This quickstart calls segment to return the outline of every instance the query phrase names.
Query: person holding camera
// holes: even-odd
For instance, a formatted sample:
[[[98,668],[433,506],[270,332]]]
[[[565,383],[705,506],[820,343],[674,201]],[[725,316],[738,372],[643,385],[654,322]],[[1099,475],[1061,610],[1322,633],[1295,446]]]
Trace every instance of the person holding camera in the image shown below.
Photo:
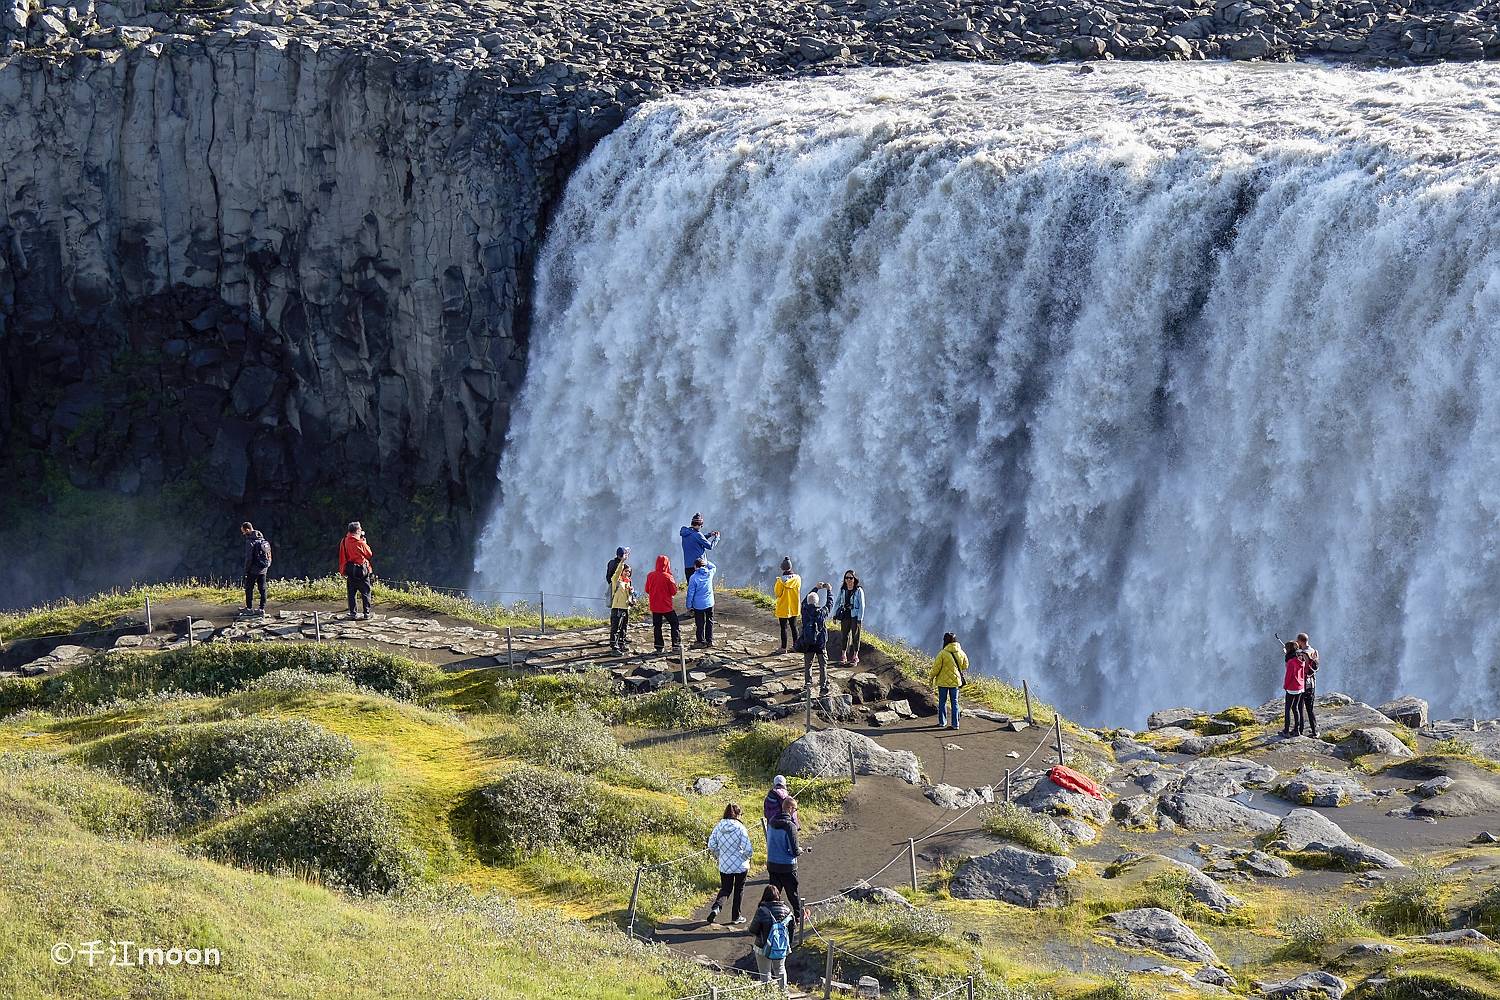
[[[959,730],[958,690],[966,683],[966,673],[969,668],[969,660],[953,632],[943,634],[943,648],[935,659],[930,675],[930,680],[938,692],[938,711],[937,726],[942,729],[945,725],[945,709],[951,705],[951,723],[948,728]]]
[[[345,576],[349,616],[351,620],[356,618],[356,595],[360,599],[363,609],[363,618],[369,620],[372,591],[373,571],[371,562],[373,553],[367,542],[360,521],[349,522],[346,535],[341,542],[339,550],[339,573]]]
[[[691,573],[698,560],[706,557],[706,553],[713,549],[720,538],[720,533],[716,531],[703,532],[704,520],[702,513],[693,513],[690,524],[681,528],[680,533],[684,559],[683,564],[686,572]]]
[[[801,604],[801,632],[796,649],[804,655],[804,673],[806,689],[811,689],[811,671],[814,658],[818,661],[820,674],[819,697],[826,698],[829,692],[826,651],[828,634],[826,624],[827,616],[832,600],[832,587],[826,582],[820,582],[808,594]]]
[[[842,644],[840,666],[854,667],[858,665],[860,641],[865,610],[864,593],[859,580],[852,569],[845,572],[841,587],[835,594],[834,620],[840,624],[842,632]]]

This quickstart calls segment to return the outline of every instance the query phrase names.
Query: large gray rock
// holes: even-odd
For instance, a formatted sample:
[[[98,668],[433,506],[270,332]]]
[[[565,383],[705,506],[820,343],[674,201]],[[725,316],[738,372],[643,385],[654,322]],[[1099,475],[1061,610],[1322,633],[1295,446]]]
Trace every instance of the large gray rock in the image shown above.
[[[1179,753],[1195,756],[1208,753],[1221,747],[1241,739],[1236,733],[1211,735],[1194,735],[1186,737],[1176,744],[1172,749]]]
[[[897,777],[913,785],[921,781],[920,763],[915,754],[909,751],[888,749],[866,736],[839,729],[825,729],[808,732],[788,746],[779,759],[777,770],[783,774],[804,777],[841,778],[849,775],[849,755],[852,748],[856,773]]]
[[[1388,718],[1413,730],[1419,730],[1428,724],[1429,703],[1423,699],[1413,696],[1407,695],[1382,704],[1378,710]]]
[[[1375,797],[1356,776],[1346,772],[1340,773],[1309,767],[1300,770],[1278,786],[1276,792],[1281,798],[1306,806],[1331,807],[1343,807],[1357,802],[1370,800]]]
[[[1124,797],[1116,802],[1112,810],[1112,816],[1124,829],[1139,829],[1155,826],[1156,822],[1155,816],[1157,800],[1154,796],[1147,794]]]
[[[1468,777],[1459,777],[1452,780],[1434,795],[1414,805],[1411,810],[1414,815],[1443,818],[1467,817],[1500,810],[1500,788],[1486,780]]]
[[[1402,863],[1392,855],[1356,841],[1334,822],[1321,814],[1309,809],[1302,808],[1294,810],[1282,820],[1265,847],[1270,850],[1294,853],[1324,854],[1352,867],[1389,869],[1405,867]]]
[[[1159,804],[1159,813],[1186,830],[1197,831],[1222,831],[1233,830],[1256,833],[1265,833],[1277,829],[1278,820],[1273,814],[1228,800],[1192,793],[1175,793],[1161,797]]]
[[[1247,787],[1259,787],[1276,780],[1278,773],[1275,768],[1245,758],[1230,757],[1205,759],[1192,762],[1185,767],[1181,778],[1174,783],[1174,791],[1228,798],[1244,792]]]
[[[1148,715],[1147,724],[1148,730],[1157,730],[1170,727],[1187,726],[1194,722],[1197,718],[1208,716],[1208,712],[1202,710],[1184,707],[1159,710]]]
[[[1365,727],[1354,730],[1347,739],[1344,746],[1349,756],[1356,757],[1372,754],[1377,754],[1402,758],[1410,758],[1414,756],[1413,751],[1386,729],[1373,727]]]
[[[1131,910],[1108,915],[1102,921],[1108,929],[1104,932],[1124,946],[1152,950],[1172,958],[1199,963],[1218,965],[1219,959],[1210,946],[1200,938],[1182,921],[1168,910],[1152,907]]]
[[[1086,819],[1101,825],[1110,820],[1111,806],[1107,800],[1062,788],[1044,776],[1027,791],[1016,799],[1017,804],[1037,812],[1043,812],[1060,816],[1071,816]]]
[[[970,859],[961,866],[950,883],[950,895],[962,899],[996,899],[1019,906],[1034,908],[1058,907],[1066,904],[1068,896],[1065,880],[1077,863],[1066,857],[1042,854],[1013,846],[1006,846],[988,855]]]
[[[1348,988],[1346,982],[1330,973],[1321,970],[1302,974],[1288,981],[1257,983],[1261,995],[1279,1000],[1342,1000]]]
[[[992,803],[995,799],[993,789],[988,786],[966,789],[946,784],[926,786],[923,790],[925,796],[936,805],[944,809],[957,810],[966,809],[981,803]]]
[[[1107,877],[1115,878],[1143,868],[1149,871],[1168,870],[1180,873],[1186,877],[1188,894],[1196,901],[1208,909],[1220,914],[1225,914],[1243,905],[1241,900],[1228,893],[1201,871],[1194,867],[1158,854],[1127,853],[1117,858],[1106,872]]]

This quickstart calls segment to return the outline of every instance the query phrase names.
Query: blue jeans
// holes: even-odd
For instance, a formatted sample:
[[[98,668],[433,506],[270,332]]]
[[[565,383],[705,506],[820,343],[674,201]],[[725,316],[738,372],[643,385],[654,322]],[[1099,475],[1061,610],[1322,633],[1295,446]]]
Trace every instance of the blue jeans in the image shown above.
[[[945,708],[951,702],[951,728],[955,729],[959,728],[958,687],[939,687],[938,726],[942,728],[945,724]]]

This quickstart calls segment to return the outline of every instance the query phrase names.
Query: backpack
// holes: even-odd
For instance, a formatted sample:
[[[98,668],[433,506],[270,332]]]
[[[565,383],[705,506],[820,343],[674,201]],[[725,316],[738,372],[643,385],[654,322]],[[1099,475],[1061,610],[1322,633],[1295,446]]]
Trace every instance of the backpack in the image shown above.
[[[766,942],[763,952],[766,958],[773,960],[784,960],[790,952],[790,938],[788,927],[794,917],[790,916],[784,921],[774,919],[767,933]]]
[[[260,570],[265,571],[271,566],[272,560],[272,551],[271,546],[268,540],[262,538],[258,540],[254,548],[256,563]]]

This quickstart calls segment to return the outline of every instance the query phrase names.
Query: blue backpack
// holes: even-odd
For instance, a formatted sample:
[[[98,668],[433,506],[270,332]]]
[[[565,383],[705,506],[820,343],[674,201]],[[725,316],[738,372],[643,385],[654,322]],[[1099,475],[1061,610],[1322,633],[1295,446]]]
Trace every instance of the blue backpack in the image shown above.
[[[788,927],[794,917],[789,916],[786,921],[773,921],[772,925],[767,934],[766,944],[763,950],[765,956],[772,960],[781,960],[786,958],[790,949],[790,938]]]

